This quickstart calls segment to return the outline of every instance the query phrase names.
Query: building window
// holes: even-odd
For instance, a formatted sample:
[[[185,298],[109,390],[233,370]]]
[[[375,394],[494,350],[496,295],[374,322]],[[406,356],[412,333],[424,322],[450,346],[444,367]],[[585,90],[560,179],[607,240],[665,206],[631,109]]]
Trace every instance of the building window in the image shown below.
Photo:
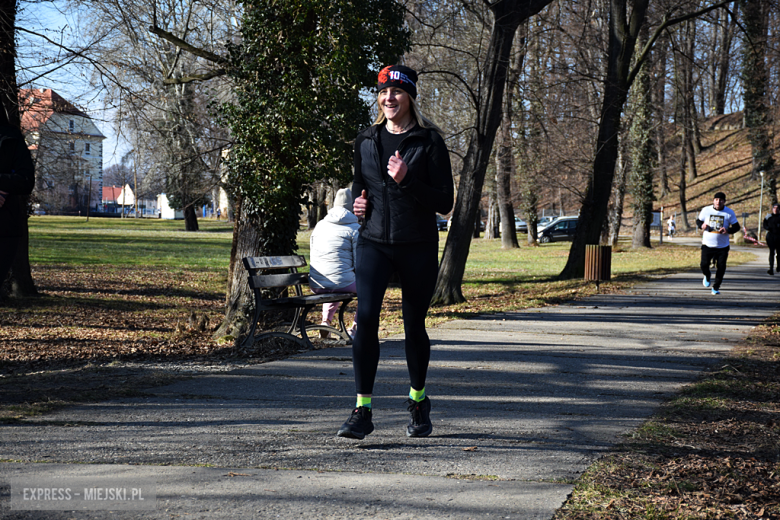
[[[74,131],[75,133],[75,124],[74,120],[69,120],[69,132],[73,133]]]
[[[75,144],[74,142],[70,142],[69,145],[69,153],[74,154],[75,152]]]
[[[89,143],[85,143],[85,146],[84,151],[85,155],[91,155],[91,144]]]

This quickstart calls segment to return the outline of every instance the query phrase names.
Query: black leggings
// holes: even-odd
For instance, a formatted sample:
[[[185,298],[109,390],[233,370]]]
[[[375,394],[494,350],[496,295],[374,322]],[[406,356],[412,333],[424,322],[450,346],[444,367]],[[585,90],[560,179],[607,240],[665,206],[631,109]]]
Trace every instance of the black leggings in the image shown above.
[[[438,242],[395,245],[385,245],[361,238],[358,243],[356,261],[356,275],[358,302],[357,319],[357,329],[352,348],[357,394],[372,394],[378,366],[380,351],[378,336],[379,319],[386,288],[393,272],[398,272],[402,288],[402,308],[405,336],[405,351],[411,386],[417,390],[424,389],[430,357],[430,341],[425,329],[425,319],[435,287],[438,270]]]
[[[721,285],[726,270],[726,266],[730,248],[729,246],[722,248],[713,248],[703,245],[701,246],[701,261],[700,265],[702,272],[709,281],[711,276],[710,264],[712,259],[715,258],[717,262],[716,274],[712,286],[715,289],[719,289]]]

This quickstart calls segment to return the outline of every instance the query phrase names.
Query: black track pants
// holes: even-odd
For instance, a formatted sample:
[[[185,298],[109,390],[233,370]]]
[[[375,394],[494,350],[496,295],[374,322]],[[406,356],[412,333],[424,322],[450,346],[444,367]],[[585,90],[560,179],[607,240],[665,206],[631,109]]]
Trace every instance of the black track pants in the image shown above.
[[[356,275],[358,302],[357,321],[357,332],[353,342],[353,362],[357,394],[372,394],[377,371],[380,351],[378,336],[379,318],[386,289],[391,276],[394,272],[398,273],[402,288],[402,308],[405,336],[405,351],[411,386],[418,390],[424,388],[430,356],[430,341],[425,329],[425,320],[435,286],[438,270],[438,246],[437,242],[397,245],[387,245],[366,240],[361,237],[358,242],[356,261]]]
[[[729,246],[722,248],[713,248],[703,245],[701,246],[701,261],[700,265],[702,272],[707,278],[709,280],[711,276],[710,264],[712,259],[715,258],[717,262],[717,267],[714,281],[712,281],[712,287],[719,290],[726,270],[726,266],[730,248]]]

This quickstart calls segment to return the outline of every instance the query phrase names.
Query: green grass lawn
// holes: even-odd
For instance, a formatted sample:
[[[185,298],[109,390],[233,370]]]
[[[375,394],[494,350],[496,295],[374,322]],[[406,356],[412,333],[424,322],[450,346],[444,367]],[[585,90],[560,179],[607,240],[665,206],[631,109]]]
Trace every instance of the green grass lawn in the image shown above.
[[[102,265],[120,267],[136,266],[170,268],[191,268],[224,271],[228,267],[232,236],[232,224],[205,219],[199,221],[200,232],[185,232],[183,221],[152,219],[86,218],[80,217],[36,216],[29,219],[31,264]],[[521,248],[502,250],[498,240],[474,239],[471,244],[464,284],[486,284],[509,285],[550,280],[561,271],[568,257],[570,243],[552,243],[537,247],[527,247],[521,239]],[[631,250],[628,241],[613,250],[612,271],[614,277],[642,275],[661,275],[681,270],[696,269],[699,259],[698,249],[669,243],[647,250]],[[303,230],[299,233],[299,253],[309,258],[309,231]],[[752,259],[751,254],[733,252],[728,261],[736,263]],[[441,233],[440,248],[444,247],[446,233]]]
[[[90,218],[88,222],[84,217],[35,216],[29,220],[30,238],[30,260],[32,264],[52,264],[130,266],[185,267],[226,270],[228,266],[232,236],[232,225],[223,221],[219,222],[207,219],[199,221],[200,232],[185,232],[183,221],[152,219]]]

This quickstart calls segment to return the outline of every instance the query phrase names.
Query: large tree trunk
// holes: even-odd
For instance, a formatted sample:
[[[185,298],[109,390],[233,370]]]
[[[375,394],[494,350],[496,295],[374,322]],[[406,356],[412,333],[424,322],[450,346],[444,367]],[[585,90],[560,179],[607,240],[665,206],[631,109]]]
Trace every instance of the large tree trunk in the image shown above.
[[[766,57],[769,4],[761,0],[741,0],[745,32],[743,47],[743,68],[742,73],[744,112],[744,120],[752,150],[752,179],[757,180],[763,171],[774,177],[775,160],[772,153],[772,145],[770,135],[772,117],[767,98],[768,75],[765,61]]]
[[[616,175],[613,184],[612,205],[609,212],[608,221],[608,235],[606,239],[607,245],[617,246],[623,217],[626,188],[627,167],[623,158],[624,156],[623,151],[619,149],[618,162],[616,169]],[[621,149],[623,147],[621,142]]]
[[[586,244],[599,244],[603,224],[606,218],[618,153],[618,138],[623,108],[626,101],[629,87],[629,71],[638,33],[644,21],[649,0],[637,0],[633,3],[630,22],[627,18],[627,0],[612,0],[610,4],[609,27],[609,41],[604,94],[591,182],[586,191],[578,220],[577,228],[566,264],[559,277],[563,279],[580,278],[584,276]]]
[[[514,221],[514,211],[511,194],[511,180],[515,175],[514,149],[512,131],[514,96],[519,80],[524,60],[524,47],[525,37],[520,37],[515,48],[515,63],[508,73],[506,90],[504,98],[502,120],[500,130],[499,146],[497,152],[497,162],[496,187],[501,225],[501,236],[502,248],[510,249],[519,247]],[[531,220],[527,216],[527,223],[530,230]],[[537,216],[534,214],[534,224]]]
[[[552,0],[502,0],[490,4],[494,19],[481,85],[486,89],[480,92],[477,119],[463,163],[451,229],[447,237],[432,303],[438,305],[446,305],[465,301],[461,287],[485,176],[495,138],[501,119],[501,108],[506,81],[509,59],[516,30],[521,23],[549,4]]]
[[[630,133],[631,145],[632,181],[631,186],[633,198],[634,222],[634,231],[632,243],[632,248],[651,247],[650,230],[653,218],[652,210],[654,198],[653,188],[652,101],[652,92],[650,78],[652,63],[648,60],[639,70],[635,84],[634,97],[636,101],[632,125]],[[648,38],[646,25],[641,29],[639,41],[643,46]]]
[[[738,4],[736,1],[732,6],[733,18],[726,10],[718,11],[717,14],[719,23],[714,25],[714,29],[720,36],[716,50],[715,57],[717,60],[717,66],[713,68],[714,77],[712,94],[714,115],[722,115],[725,113],[726,99],[730,69],[730,63],[733,58],[731,51],[733,41],[737,28],[736,20],[737,18]]]
[[[659,172],[660,196],[664,197],[671,192],[669,184],[669,177],[667,165],[666,142],[666,127],[664,123],[667,119],[666,100],[666,86],[668,47],[669,41],[664,37],[658,41],[654,49],[655,54],[654,65],[654,75],[653,104],[656,116],[655,135],[657,158],[657,164]]]
[[[254,307],[254,296],[248,285],[248,274],[242,263],[244,257],[261,256],[261,244],[259,228],[245,213],[239,200],[235,209],[236,219],[234,224],[233,237],[228,275],[225,308],[225,317],[222,323],[215,333],[216,338],[230,335],[237,339],[247,330]]]
[[[501,224],[501,220],[498,207],[497,196],[492,192],[489,197],[488,208],[488,213],[485,226],[485,239],[499,239],[501,232],[500,226]]]
[[[199,226],[197,217],[197,213],[194,206],[191,204],[185,207],[183,213],[184,213],[185,227],[185,231],[199,231]]]
[[[16,77],[15,60],[16,56],[15,23],[17,11],[17,0],[0,0],[0,110],[6,112],[10,126],[21,128],[21,123],[18,105],[18,88]],[[22,218],[18,219],[22,227],[19,231],[22,237],[9,276],[12,297],[33,296],[38,294],[31,273],[28,251],[28,225],[26,216],[26,204],[21,204],[19,212],[25,212]],[[4,281],[0,280],[0,287]]]
[[[686,170],[687,154],[685,150],[681,150],[680,159],[680,171],[679,196],[681,216],[681,221],[678,225],[682,224],[684,231],[690,231],[691,227],[688,221],[687,214],[686,192],[687,188],[686,181]]]

